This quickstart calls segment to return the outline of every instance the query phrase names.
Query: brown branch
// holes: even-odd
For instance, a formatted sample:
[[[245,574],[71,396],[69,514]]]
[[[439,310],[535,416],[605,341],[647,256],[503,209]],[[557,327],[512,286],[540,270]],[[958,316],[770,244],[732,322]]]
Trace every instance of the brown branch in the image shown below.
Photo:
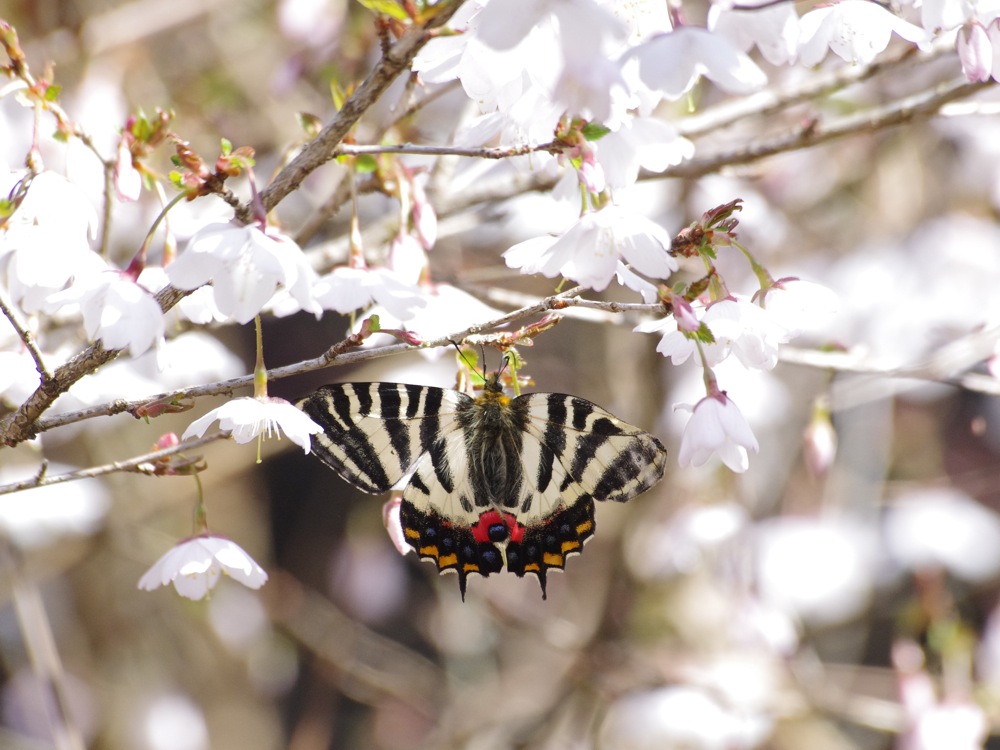
[[[765,118],[795,105],[822,97],[896,69],[926,63],[954,50],[953,42],[950,47],[938,46],[923,54],[913,47],[906,47],[903,52],[893,57],[879,58],[866,65],[842,65],[828,70],[816,71],[804,80],[782,90],[767,89],[739,98],[724,101],[685,118],[676,124],[677,131],[684,136],[693,137],[727,126],[750,117]]]
[[[353,337],[344,340],[317,357],[266,371],[268,379],[275,380],[335,366],[353,364],[421,349],[449,346],[470,336],[493,330],[509,323],[544,312],[580,305],[599,305],[610,311],[624,311],[634,306],[611,302],[605,303],[580,299],[574,296],[582,290],[578,287],[543,299],[492,320],[425,342],[422,346],[400,343],[369,349],[356,350],[357,340]],[[160,393],[138,400],[128,401],[121,399],[75,411],[40,419],[32,426],[35,434],[100,416],[110,416],[133,411],[152,402],[168,402],[179,399],[232,393],[239,389],[253,385],[253,375],[245,375],[222,381]]]
[[[658,173],[643,172],[640,176],[641,181],[678,178],[691,179],[717,173],[726,167],[749,164],[777,154],[813,147],[827,142],[864,133],[869,133],[937,115],[944,105],[995,85],[992,81],[984,83],[969,82],[963,77],[918,94],[850,115],[826,120],[818,117],[803,125],[769,139],[743,145],[731,150],[689,160]],[[498,182],[480,182],[456,195],[444,197],[436,207],[440,218],[489,202],[506,200],[526,192],[544,192],[553,189],[558,177],[536,172],[524,172]]]
[[[401,72],[409,68],[415,56],[433,36],[433,31],[446,23],[462,4],[462,0],[450,0],[424,25],[410,29],[391,47],[323,131],[303,148],[289,164],[284,167],[260,196],[266,210],[270,211],[299,186],[310,173],[335,157],[337,147],[366,111],[380,98]],[[248,223],[252,216],[252,207],[247,203],[236,213],[241,220]]]
[[[330,217],[336,214],[351,195],[351,185],[349,177],[357,178],[357,174],[344,174],[334,188],[333,192],[299,228],[294,234],[295,241],[301,246],[313,238],[320,230]],[[459,87],[460,83],[456,80],[441,86],[413,104],[376,132],[372,142],[379,141],[389,129],[415,114],[422,108]],[[362,183],[355,184],[356,194],[382,189],[381,180],[369,178]]]
[[[12,447],[39,434],[37,423],[41,416],[57,398],[83,377],[116,358],[121,350],[108,350],[98,341],[80,352],[54,372],[49,379],[45,379],[16,411],[0,420],[0,446]],[[167,285],[155,297],[163,312],[167,312],[188,293]]]
[[[482,147],[466,148],[443,145],[393,144],[382,145],[342,144],[335,149],[335,155],[390,154],[400,154],[458,156],[497,160],[544,151],[556,151],[560,148],[556,142],[548,142],[543,144],[502,147]]]
[[[689,179],[716,173],[725,167],[751,163],[776,154],[808,148],[838,139],[863,133],[870,133],[936,115],[945,104],[971,95],[993,85],[992,80],[986,83],[970,82],[962,77],[929,90],[888,104],[824,122],[821,118],[816,118],[799,127],[770,139],[729,151],[691,160],[669,168],[659,175],[643,175],[647,179],[679,177]]]
[[[320,356],[266,371],[269,380],[276,380],[336,366],[354,364],[422,349],[446,346],[541,313],[577,308],[591,313],[583,319],[594,319],[594,314],[616,315],[659,312],[663,305],[594,300],[578,297],[583,288],[578,287],[562,293],[530,302],[495,319],[427,341],[421,346],[399,343],[368,349],[356,349],[357,339],[350,337],[332,347]],[[1000,382],[988,376],[971,373],[959,374],[964,366],[944,365],[940,355],[931,363],[916,367],[886,368],[864,362],[849,354],[834,352],[822,352],[785,346],[781,350],[780,358],[782,362],[842,372],[864,373],[895,380],[911,379],[950,384],[970,391],[996,394],[1000,393]],[[225,380],[165,392],[130,401],[120,399],[80,410],[40,419],[33,425],[33,434],[38,434],[60,427],[97,417],[132,412],[152,402],[166,402],[212,395],[231,395],[237,390],[252,386],[253,375],[245,375]],[[986,332],[987,342],[991,347],[996,337],[994,333]],[[522,296],[512,295],[507,301],[524,301]]]
[[[146,465],[183,452],[193,450],[214,441],[229,437],[229,432],[216,432],[207,436],[189,439],[171,447],[154,451],[126,460],[52,476],[46,474],[44,467],[32,478],[0,486],[0,495],[6,494],[83,479],[93,478],[119,472],[134,472],[154,475],[158,475],[155,467]]]

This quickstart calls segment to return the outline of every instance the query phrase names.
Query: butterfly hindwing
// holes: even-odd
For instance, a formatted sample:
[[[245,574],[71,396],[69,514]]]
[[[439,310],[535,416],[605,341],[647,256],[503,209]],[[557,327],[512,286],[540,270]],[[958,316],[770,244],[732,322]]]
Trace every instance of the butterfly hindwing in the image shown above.
[[[453,569],[459,576],[460,589],[464,598],[467,577],[471,572],[487,576],[503,568],[503,553],[496,545],[507,540],[507,530],[481,488],[474,487],[473,473],[469,469],[469,449],[466,432],[460,428],[444,435],[418,460],[413,475],[402,493],[401,520],[405,538],[422,558],[432,559],[441,573]],[[497,522],[490,523],[494,515]]]

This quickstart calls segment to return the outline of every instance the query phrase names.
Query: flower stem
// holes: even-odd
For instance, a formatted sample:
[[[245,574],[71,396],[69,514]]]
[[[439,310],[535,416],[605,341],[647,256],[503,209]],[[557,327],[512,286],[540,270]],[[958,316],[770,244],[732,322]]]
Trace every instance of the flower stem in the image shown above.
[[[256,357],[254,373],[254,397],[259,399],[267,397],[267,373],[263,357],[262,328],[261,320],[259,314],[255,318],[256,346]]]
[[[204,498],[203,487],[199,475],[193,474],[197,487],[197,501],[195,506],[193,523],[194,529],[194,535],[199,535],[208,532],[207,509],[204,503]]]
[[[756,260],[750,252],[739,243],[734,241],[732,245],[742,252],[750,264],[753,272],[758,280],[761,290],[765,291],[774,285],[774,279],[767,270],[759,263]]]
[[[702,342],[695,338],[694,340],[703,369],[703,381],[705,385],[707,395],[712,396],[719,392],[717,380],[712,369],[708,364],[703,347]]]
[[[147,252],[156,231],[160,224],[166,217],[169,211],[182,200],[186,198],[186,194],[182,193],[176,196],[165,205],[153,222],[142,243],[140,248],[132,260],[127,271],[134,282],[145,265]]]

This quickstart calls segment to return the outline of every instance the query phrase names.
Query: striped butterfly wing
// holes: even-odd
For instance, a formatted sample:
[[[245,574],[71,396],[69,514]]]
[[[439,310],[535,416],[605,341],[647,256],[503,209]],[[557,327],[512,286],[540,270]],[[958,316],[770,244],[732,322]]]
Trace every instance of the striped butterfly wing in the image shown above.
[[[312,452],[350,484],[368,493],[385,493],[402,479],[421,455],[432,452],[439,438],[453,430],[457,408],[472,403],[472,398],[457,391],[433,387],[391,383],[344,383],[324,386],[296,404],[324,429],[312,437]]]
[[[536,393],[519,397],[513,403],[527,412],[522,457],[526,488],[517,510],[516,521],[523,533],[507,546],[507,567],[518,576],[530,571],[538,577],[544,596],[547,570],[564,568],[567,555],[578,552],[594,532],[594,500],[624,502],[646,491],[662,479],[666,463],[666,450],[658,440],[647,432],[620,420],[590,401],[569,395]]]

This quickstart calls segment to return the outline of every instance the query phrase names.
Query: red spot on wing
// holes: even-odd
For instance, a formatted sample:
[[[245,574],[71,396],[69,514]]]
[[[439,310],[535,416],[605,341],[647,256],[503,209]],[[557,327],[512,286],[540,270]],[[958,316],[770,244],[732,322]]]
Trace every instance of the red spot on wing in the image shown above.
[[[519,543],[523,540],[526,528],[518,523],[514,514],[492,509],[481,514],[476,524],[470,527],[474,538],[477,542],[496,542],[495,538],[491,539],[490,532],[491,527],[502,525],[506,527],[508,534],[508,541]]]

